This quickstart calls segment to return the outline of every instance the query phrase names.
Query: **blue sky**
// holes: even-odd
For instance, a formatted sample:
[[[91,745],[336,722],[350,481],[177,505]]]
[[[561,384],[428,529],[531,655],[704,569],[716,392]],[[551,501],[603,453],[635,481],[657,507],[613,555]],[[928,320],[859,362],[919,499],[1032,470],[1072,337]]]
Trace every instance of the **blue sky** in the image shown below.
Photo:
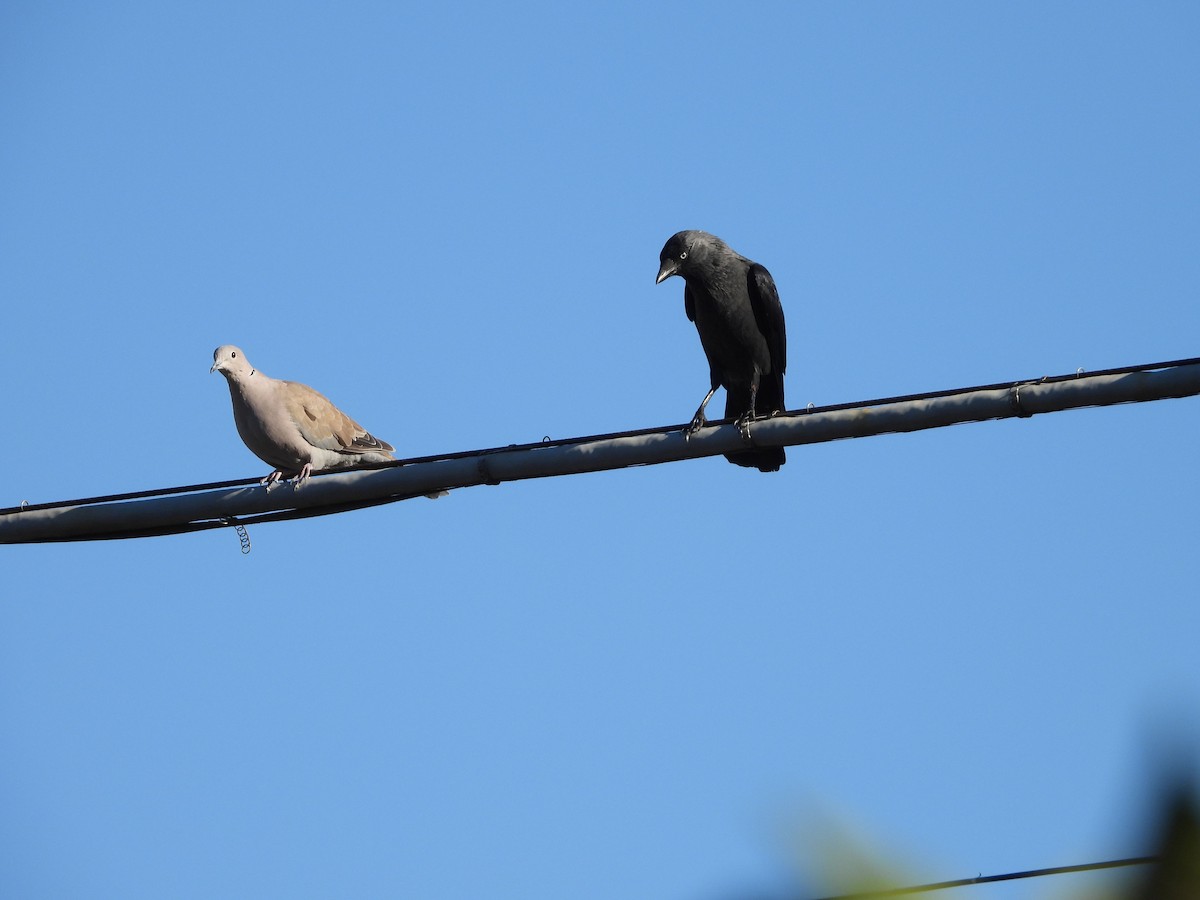
[[[1143,853],[1151,795],[1163,759],[1200,749],[1200,668],[1196,661],[1196,401],[1186,399],[793,449],[782,472],[765,476],[715,459],[470,490],[351,514],[252,528],[249,557],[229,530],[151,540],[0,548],[0,886],[12,897],[717,898],[818,890],[829,835],[847,832],[920,882]],[[235,434],[224,381],[207,371],[216,345],[236,342],[264,372],[313,384],[406,456],[686,422],[707,388],[707,369],[677,281],[653,285],[661,244],[679,228],[709,229],[773,271],[789,321],[788,403],[792,408],[1200,355],[1199,9],[1192,3],[570,5],[11,3],[0,14],[0,295],[5,299],[3,506],[266,474]],[[970,898],[1074,897],[1113,878],[972,887]]]

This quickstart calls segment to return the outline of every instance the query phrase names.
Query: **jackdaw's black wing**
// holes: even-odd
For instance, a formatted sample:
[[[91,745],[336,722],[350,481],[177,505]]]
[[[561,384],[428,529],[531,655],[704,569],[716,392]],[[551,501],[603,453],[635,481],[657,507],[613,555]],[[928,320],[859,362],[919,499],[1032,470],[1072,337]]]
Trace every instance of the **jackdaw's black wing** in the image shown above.
[[[685,312],[689,321],[695,322],[695,299],[690,285],[685,282],[684,299]]]
[[[784,374],[786,367],[786,333],[782,305],[772,277],[766,268],[756,263],[749,263],[746,274],[746,289],[756,326],[766,342],[771,370],[762,374],[754,404],[754,415],[759,416],[770,416],[773,412],[785,410],[784,391]],[[728,460],[737,465],[757,468],[764,472],[776,471],[787,461],[784,447],[748,450],[725,455]],[[749,392],[731,389],[727,384],[726,417],[731,418],[742,413],[750,401]]]
[[[754,263],[749,268],[747,274],[747,287],[751,305],[758,328],[766,340],[770,356],[771,370],[760,385],[758,409],[767,414],[786,409],[783,384],[786,367],[786,331],[783,308],[773,279],[767,269],[760,264]]]

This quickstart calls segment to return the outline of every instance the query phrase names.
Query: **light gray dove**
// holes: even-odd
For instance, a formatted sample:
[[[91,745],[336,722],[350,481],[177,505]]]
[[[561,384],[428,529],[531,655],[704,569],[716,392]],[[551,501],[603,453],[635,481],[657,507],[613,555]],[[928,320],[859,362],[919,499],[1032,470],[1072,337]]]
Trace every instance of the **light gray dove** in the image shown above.
[[[391,445],[374,437],[340,410],[322,394],[304,384],[271,378],[255,368],[237,346],[225,345],[214,350],[214,362],[210,372],[219,371],[228,381],[237,431],[248,448],[262,460],[276,468],[261,481],[268,489],[282,478],[294,476],[293,487],[300,487],[313,471],[356,466],[360,464],[395,460]]]

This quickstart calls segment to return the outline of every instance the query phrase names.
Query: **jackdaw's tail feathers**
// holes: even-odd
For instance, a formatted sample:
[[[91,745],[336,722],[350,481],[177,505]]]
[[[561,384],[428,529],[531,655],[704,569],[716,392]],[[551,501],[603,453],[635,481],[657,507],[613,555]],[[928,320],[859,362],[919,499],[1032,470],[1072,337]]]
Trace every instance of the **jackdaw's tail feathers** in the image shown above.
[[[736,465],[758,469],[763,472],[778,471],[786,460],[786,455],[783,447],[747,450],[724,455],[727,460]],[[755,415],[759,418],[769,417],[772,413],[783,409],[782,397],[778,396],[781,392],[774,388],[774,379],[764,379],[756,398]],[[725,417],[734,420],[748,412],[750,402],[749,390],[727,390]]]
[[[725,454],[725,458],[731,463],[741,466],[755,468],[762,472],[777,472],[786,461],[785,450],[781,447],[756,450],[742,451],[737,453]]]

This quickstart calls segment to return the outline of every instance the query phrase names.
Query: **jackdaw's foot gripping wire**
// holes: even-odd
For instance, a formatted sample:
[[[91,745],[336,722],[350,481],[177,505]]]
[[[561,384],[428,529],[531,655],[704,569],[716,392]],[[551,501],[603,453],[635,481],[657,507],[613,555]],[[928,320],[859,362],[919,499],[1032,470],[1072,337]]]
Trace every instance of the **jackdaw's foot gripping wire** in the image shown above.
[[[737,419],[735,423],[743,439],[747,441],[751,441],[750,425],[756,418],[753,410],[749,410]]]

